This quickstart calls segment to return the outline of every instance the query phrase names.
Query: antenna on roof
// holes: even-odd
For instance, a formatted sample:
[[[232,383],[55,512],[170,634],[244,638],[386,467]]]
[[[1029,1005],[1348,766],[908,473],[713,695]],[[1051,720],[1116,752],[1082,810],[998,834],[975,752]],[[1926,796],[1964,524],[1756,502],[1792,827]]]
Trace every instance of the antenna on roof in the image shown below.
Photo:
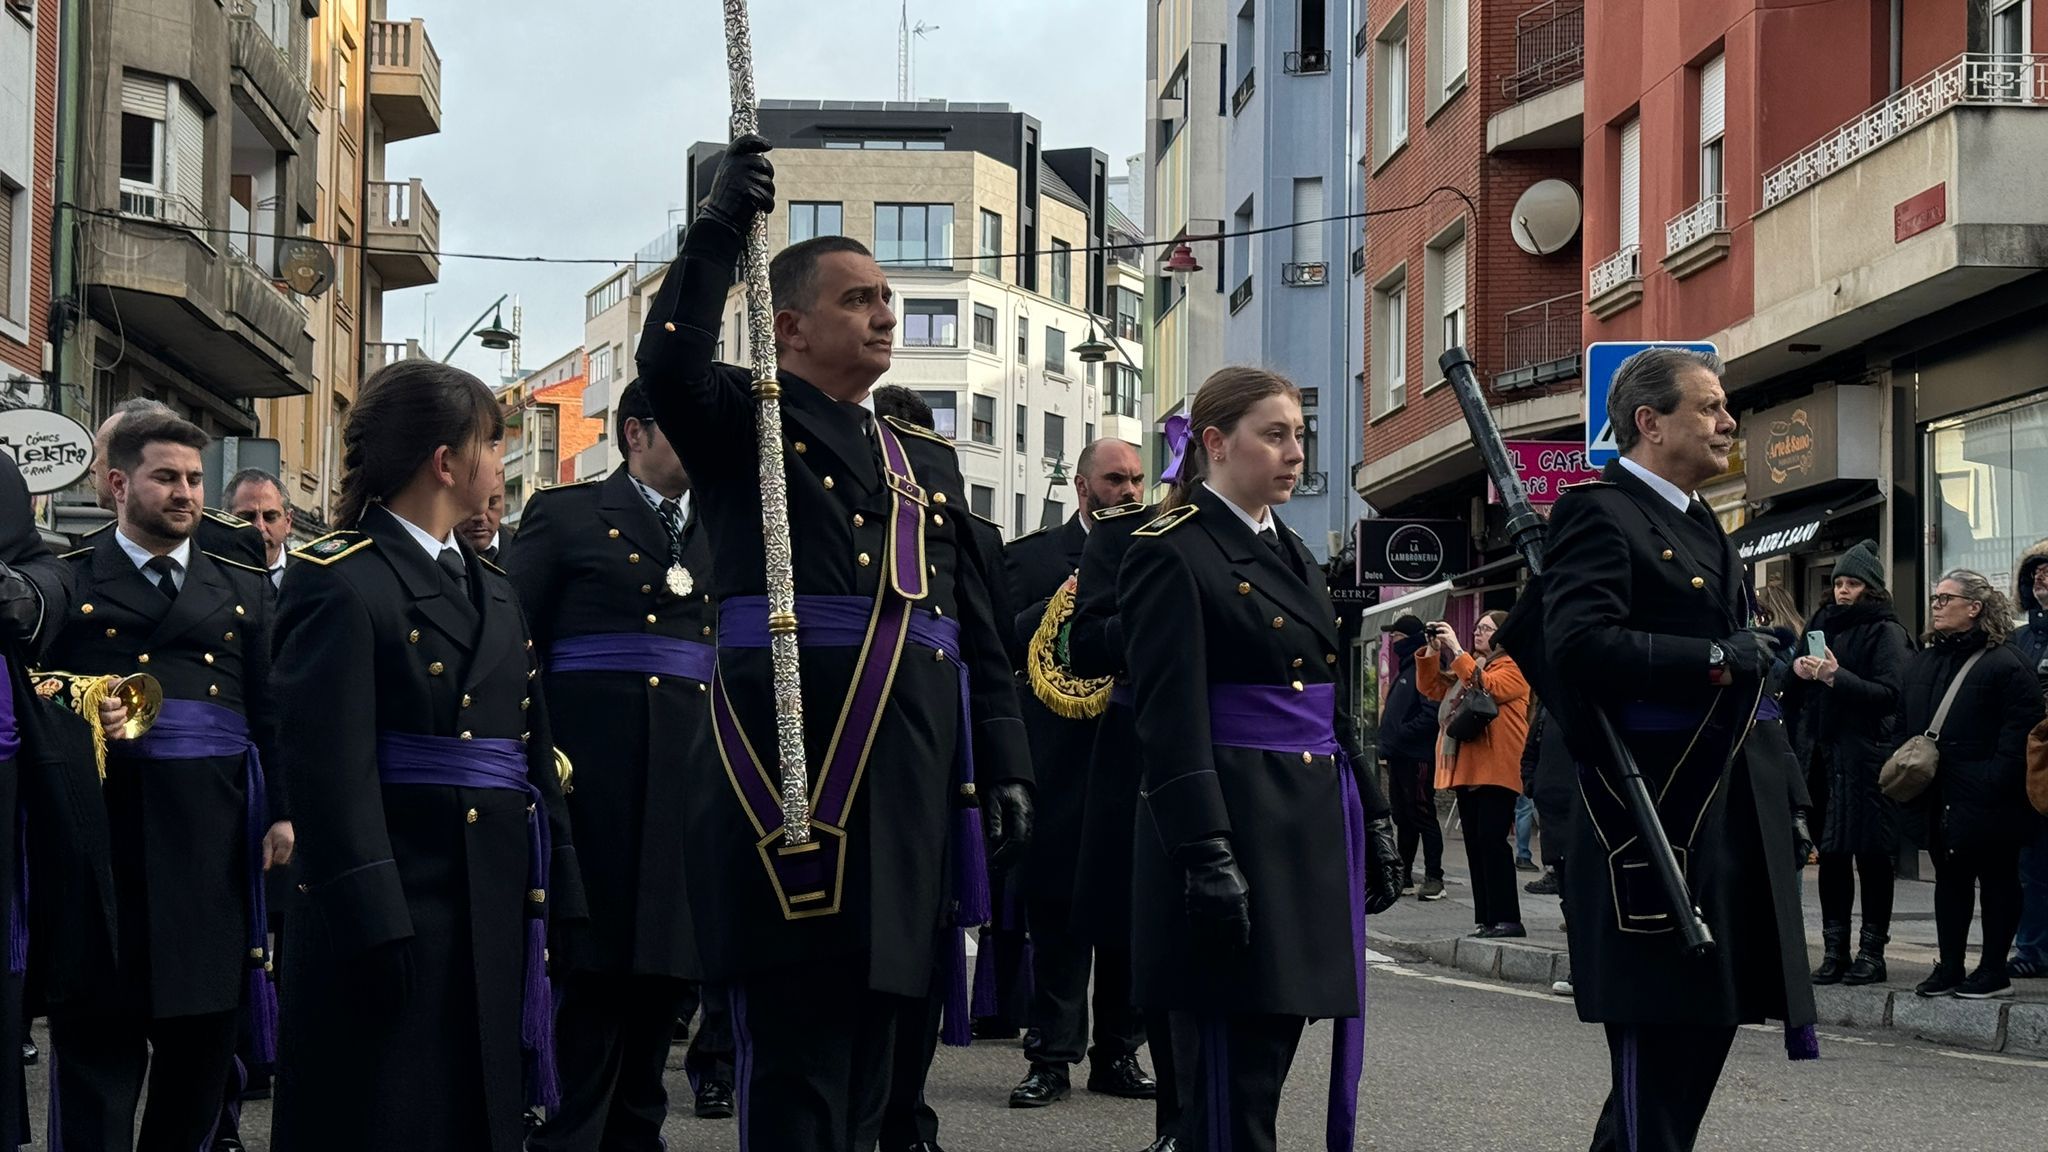
[[[927,33],[939,30],[938,25],[928,25],[921,20],[912,26],[908,18],[907,0],[902,1],[899,19],[898,100],[909,103],[914,97],[914,40],[924,38]]]

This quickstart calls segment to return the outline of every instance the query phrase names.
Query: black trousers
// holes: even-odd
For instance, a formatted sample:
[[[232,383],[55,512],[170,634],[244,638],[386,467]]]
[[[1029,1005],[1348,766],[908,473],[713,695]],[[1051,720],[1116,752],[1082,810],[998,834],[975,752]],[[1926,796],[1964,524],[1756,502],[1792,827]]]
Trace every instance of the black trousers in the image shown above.
[[[1302,1034],[1304,1018],[1288,1016],[1174,1012],[1171,1026],[1192,1034],[1197,1059],[1188,1071],[1181,1139],[1182,1146],[1195,1152],[1275,1152],[1277,1119],[1283,1087]]]
[[[1172,1136],[1185,1142],[1183,1130],[1187,1107],[1188,1078],[1182,1076],[1182,1069],[1193,1069],[1199,1066],[1198,1037],[1191,1029],[1174,1027],[1174,1014],[1164,1012],[1145,1012],[1143,1016],[1157,1090],[1155,1101],[1155,1139]]]
[[[1512,846],[1509,842],[1517,794],[1509,788],[1493,785],[1458,787],[1458,805],[1473,886],[1475,922],[1482,927],[1506,923],[1518,923],[1521,919]]]
[[[1976,889],[1981,884],[1983,910],[1981,967],[1990,972],[2004,972],[2023,908],[2023,895],[2019,879],[2019,846],[1995,842],[1948,850],[1936,853],[1935,909],[1939,955],[1942,965],[1959,969],[1964,966],[1968,931],[1974,912]]]
[[[1611,1067],[1611,1089],[1594,1134],[1590,1152],[1691,1152],[1737,1030],[1733,1027],[1693,1028],[1670,1025],[1606,1025]]]
[[[187,1152],[210,1147],[236,1045],[238,1019],[234,1011],[154,1020],[134,1014],[100,1015],[70,1011],[52,1017],[52,1043],[62,1147],[72,1152]],[[137,1137],[135,1119],[147,1076],[148,1105]]]
[[[891,1062],[891,1074],[880,1132],[880,1152],[902,1152],[920,1143],[937,1143],[939,1127],[938,1115],[925,1098],[925,1086],[937,1050],[947,994],[951,951],[943,942],[933,966],[932,982],[925,998],[900,998]],[[945,933],[958,933],[960,929],[942,928],[941,941],[946,941]]]
[[[1857,877],[1861,878],[1863,887],[1862,922],[1865,928],[1883,932],[1888,930],[1894,903],[1894,858],[1890,851],[1881,848],[1857,853],[1819,853],[1818,888],[1824,923],[1849,923],[1853,910]]]
[[[1388,763],[1389,788],[1392,816],[1396,824],[1398,847],[1405,865],[1412,872],[1418,843],[1422,851],[1426,876],[1442,878],[1443,831],[1438,822],[1435,805],[1434,766],[1430,761],[1393,758]]]
[[[998,1029],[1024,1029],[1030,1013],[1032,969],[1026,957],[1028,937],[1023,927],[999,927],[991,925],[979,929],[977,940],[977,955],[986,950],[993,966],[996,1009],[995,1015],[976,1018]],[[976,976],[980,977],[982,962],[977,958]]]
[[[740,1152],[868,1152],[876,1146],[891,1079],[896,1026],[906,1009],[906,998],[868,990],[863,972],[820,973],[795,982],[786,974],[753,979],[734,986],[732,1013],[737,1062],[736,1089]]]
[[[684,982],[672,977],[571,972],[563,984],[554,1023],[562,1102],[528,1140],[528,1148],[541,1152],[662,1152],[661,1130],[668,1108],[663,1076],[684,989]]]
[[[1029,1022],[1032,1036],[1024,1052],[1034,1065],[1052,1065],[1063,1069],[1079,1062],[1085,1053],[1094,1066],[1134,1054],[1144,1037],[1142,1019],[1132,1004],[1131,959],[1126,950],[1099,949],[1071,930],[1069,910],[1065,905],[1032,904],[1030,911],[1033,991]],[[1089,1047],[1088,1019],[1091,959],[1093,963],[1093,1047]]]
[[[729,988],[721,984],[691,981],[684,984],[677,1014],[678,1022],[687,1024],[701,1012],[685,1055],[684,1069],[694,1091],[701,1091],[707,1080],[731,1086],[734,1081],[734,1039],[730,1013],[731,999]]]

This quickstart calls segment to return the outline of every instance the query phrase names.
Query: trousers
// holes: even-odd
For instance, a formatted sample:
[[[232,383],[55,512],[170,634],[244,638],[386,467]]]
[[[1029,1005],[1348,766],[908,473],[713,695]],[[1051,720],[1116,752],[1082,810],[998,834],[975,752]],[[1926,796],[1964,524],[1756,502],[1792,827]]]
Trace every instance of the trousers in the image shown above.
[[[527,1142],[534,1152],[662,1152],[661,1131],[669,1103],[662,1078],[685,984],[671,976],[571,973],[563,983],[554,1026],[562,1101]]]
[[[1517,795],[1510,789],[1493,784],[1457,788],[1458,804],[1472,881],[1475,921],[1480,927],[1517,922],[1521,919],[1514,861],[1508,839],[1511,829]]]
[[[137,1014],[100,1015],[69,1011],[56,1014],[51,1021],[62,1147],[72,1152],[185,1152],[210,1146],[236,1044],[237,1021],[235,1011],[154,1020]],[[138,1137],[134,1123],[147,1077],[148,1099]]]
[[[853,973],[818,973],[796,982],[784,973],[750,978],[732,986],[732,1012],[737,1072],[735,1083],[740,1152],[869,1152],[878,1140],[890,1083],[897,1024],[909,1006],[919,1000],[871,991],[858,967]]]
[[[1422,852],[1427,877],[1441,877],[1444,836],[1436,815],[1433,764],[1426,760],[1393,759],[1388,762],[1389,788],[1393,819],[1396,823],[1398,847],[1405,865],[1412,871],[1418,845]]]
[[[1605,1024],[1611,1063],[1611,1089],[1594,1134],[1590,1152],[1691,1152],[1737,1030],[1733,1027],[1695,1028],[1667,1025],[1633,1025]]]
[[[1173,1028],[1188,1030],[1195,1038],[1195,1066],[1187,1070],[1181,1144],[1194,1152],[1275,1152],[1281,1093],[1304,1028],[1304,1018],[1293,1016],[1174,1012]]]
[[[1026,1056],[1032,1063],[1067,1067],[1079,1062],[1085,1051],[1091,1061],[1103,1063],[1133,1054],[1143,1039],[1142,1020],[1132,1004],[1131,961],[1126,951],[1096,947],[1071,930],[1067,908],[1033,903],[1029,912],[1033,967],[1033,991],[1029,1024],[1034,1035],[1025,1047]],[[1088,1014],[1091,965],[1094,971],[1092,1048],[1088,1048]]]

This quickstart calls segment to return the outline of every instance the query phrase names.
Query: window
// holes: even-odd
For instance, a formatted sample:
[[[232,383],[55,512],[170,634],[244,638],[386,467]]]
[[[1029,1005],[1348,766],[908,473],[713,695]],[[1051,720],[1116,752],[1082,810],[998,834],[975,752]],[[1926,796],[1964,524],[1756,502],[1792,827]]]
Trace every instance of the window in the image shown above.
[[[1725,56],[1716,56],[1699,70],[1700,122],[1700,199],[1704,201],[1724,193],[1723,139],[1725,126]]]
[[[591,320],[623,301],[626,289],[627,274],[623,272],[590,293],[586,296],[586,321]]]
[[[1295,226],[1292,230],[1292,261],[1297,265],[1321,265],[1324,261],[1324,194],[1323,181],[1318,178],[1298,178],[1293,181],[1293,205]]]
[[[794,202],[789,205],[789,243],[794,244],[821,236],[843,235],[843,206],[836,202]]]
[[[973,310],[973,320],[972,341],[975,349],[992,354],[996,353],[997,348],[998,318],[995,309],[987,305],[975,304]]]
[[[1070,245],[1055,239],[1052,243],[1052,297],[1060,302],[1071,304],[1072,249]]]
[[[1127,364],[1108,364],[1108,386],[1105,396],[1105,410],[1108,415],[1137,418],[1142,379],[1139,372]]]
[[[1025,534],[1028,530],[1026,518],[1026,497],[1024,493],[1019,492],[1014,495],[1014,512],[1013,537]]]
[[[1114,287],[1112,292],[1115,320],[1114,331],[1119,339],[1136,341],[1141,339],[1142,294],[1126,288]]]
[[[1407,18],[1405,9],[1391,20],[1377,39],[1377,86],[1374,95],[1374,159],[1381,162],[1400,148],[1408,139],[1408,53]]]
[[[1050,374],[1065,375],[1066,371],[1064,334],[1061,330],[1048,326],[1046,330],[1045,371]]]
[[[2024,54],[2030,51],[2031,0],[1991,0],[1991,52],[1998,54]]]
[[[1632,119],[1622,129],[1620,135],[1620,148],[1618,216],[1618,250],[1625,250],[1640,245],[1640,160],[1641,124],[1639,119]]]
[[[120,180],[161,189],[164,182],[161,150],[163,126],[161,121],[124,111],[121,118]]]
[[[957,393],[951,391],[918,389],[915,393],[930,406],[934,419],[935,431],[950,440],[957,438]]]
[[[1431,42],[1429,68],[1431,82],[1429,108],[1432,113],[1465,86],[1466,81],[1469,32],[1468,23],[1469,0],[1432,0],[1431,27],[1426,32]]]
[[[1028,363],[1029,348],[1028,337],[1029,326],[1025,318],[1020,317],[1018,325],[1017,360],[1020,365]]]
[[[1463,221],[1453,225],[1430,242],[1425,252],[1425,286],[1429,294],[1429,327],[1425,332],[1423,359],[1426,380],[1441,381],[1435,365],[1443,352],[1464,342],[1466,333],[1467,305],[1467,245]]]
[[[993,514],[994,489],[986,485],[972,484],[970,488],[970,509],[972,513],[986,519],[991,519]]]
[[[123,73],[120,172],[126,186],[121,189],[121,211],[193,225],[206,224],[207,184],[207,115],[179,83],[155,76],[129,71]]]
[[[1327,0],[1300,0],[1297,19],[1298,47],[1303,58],[1303,71],[1314,71],[1308,66],[1309,58],[1322,56],[1327,50]]]
[[[590,363],[590,379],[592,383],[601,383],[610,381],[612,369],[612,351],[609,345],[591,352]]]
[[[1064,416],[1048,412],[1044,414],[1044,429],[1043,454],[1046,459],[1065,459]]]
[[[978,271],[982,274],[996,279],[1001,279],[1001,257],[1003,246],[1002,216],[986,210],[980,210],[979,216],[978,249]]]
[[[18,325],[23,319],[23,310],[18,298],[16,267],[16,254],[19,250],[25,257],[28,246],[15,244],[16,219],[26,220],[28,212],[16,209],[18,202],[24,199],[21,188],[0,177],[0,319]]]
[[[930,300],[911,299],[905,301],[902,320],[903,345],[907,347],[957,347],[958,299]]]
[[[1014,431],[1015,451],[1021,455],[1028,455],[1028,412],[1025,405],[1020,404],[1015,407]]]
[[[886,268],[896,266],[950,268],[952,264],[953,218],[954,208],[952,204],[878,204],[875,208],[875,257]]]
[[[996,442],[995,435],[996,402],[993,396],[977,394],[973,396],[973,409],[971,435],[974,443],[993,446]],[[982,514],[987,516],[987,511],[983,509]]]
[[[1373,350],[1372,371],[1374,390],[1372,400],[1372,411],[1375,418],[1401,408],[1406,403],[1407,321],[1406,266],[1387,276],[1374,290],[1371,337]]]

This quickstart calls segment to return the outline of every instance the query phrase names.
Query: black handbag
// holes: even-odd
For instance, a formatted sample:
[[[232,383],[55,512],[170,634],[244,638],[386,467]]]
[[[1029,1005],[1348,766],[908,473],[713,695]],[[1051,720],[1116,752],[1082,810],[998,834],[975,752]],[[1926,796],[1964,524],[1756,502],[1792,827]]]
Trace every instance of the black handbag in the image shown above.
[[[1469,742],[1480,736],[1499,714],[1498,704],[1483,686],[1476,672],[1472,683],[1465,687],[1445,727],[1445,734],[1459,743]]]

